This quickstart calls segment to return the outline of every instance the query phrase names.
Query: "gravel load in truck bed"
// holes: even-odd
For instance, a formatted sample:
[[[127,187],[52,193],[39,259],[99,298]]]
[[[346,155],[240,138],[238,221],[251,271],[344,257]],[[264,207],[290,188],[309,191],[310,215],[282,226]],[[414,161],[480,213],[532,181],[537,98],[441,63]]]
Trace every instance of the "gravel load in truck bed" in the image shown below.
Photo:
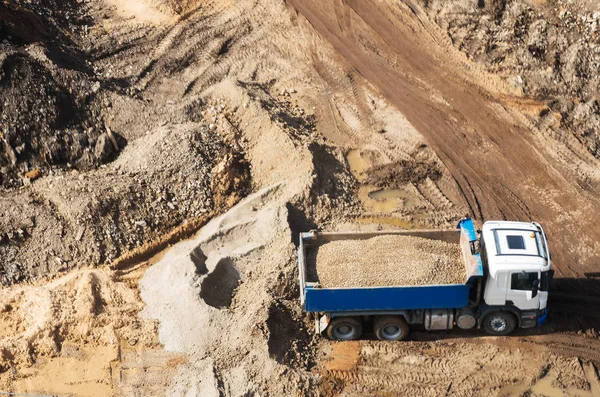
[[[443,284],[459,284],[465,282],[465,273],[460,245],[412,236],[386,235],[363,240],[346,240],[329,242],[308,252],[309,281],[319,281],[324,288],[346,287],[359,287]]]

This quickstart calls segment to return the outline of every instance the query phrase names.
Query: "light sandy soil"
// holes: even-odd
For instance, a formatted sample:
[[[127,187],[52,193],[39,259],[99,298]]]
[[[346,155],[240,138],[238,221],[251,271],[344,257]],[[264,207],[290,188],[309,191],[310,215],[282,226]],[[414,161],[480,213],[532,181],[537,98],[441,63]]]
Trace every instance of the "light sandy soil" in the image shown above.
[[[105,268],[76,270],[51,282],[5,288],[0,294],[3,305],[0,319],[2,339],[0,343],[0,365],[2,369],[0,376],[0,389],[5,391],[58,395],[95,396],[120,394],[131,395],[139,388],[156,395],[163,395],[177,366],[188,360],[184,355],[164,352],[156,337],[156,323],[142,319],[137,315],[143,306],[136,285],[148,264],[139,266],[118,272]]]
[[[51,80],[78,104],[89,103],[90,112],[62,129],[51,116],[36,119],[50,128],[40,139],[51,149],[60,144],[73,148],[69,164],[44,157],[8,136],[2,145],[3,184],[0,247],[3,253],[0,325],[1,384],[6,391],[69,395],[274,395],[538,395],[566,393],[585,396],[598,394],[600,286],[591,275],[600,259],[599,162],[569,128],[560,124],[553,134],[546,134],[545,105],[457,50],[443,28],[436,25],[420,2],[364,1],[115,1],[91,0],[85,4],[58,2],[53,12],[39,2],[4,8],[12,41],[2,44],[2,53],[18,53],[35,78],[25,89]],[[558,277],[553,286],[550,324],[540,330],[520,331],[510,338],[490,338],[478,333],[412,333],[407,343],[354,342],[334,343],[312,335],[312,323],[299,307],[294,243],[298,232],[316,228],[335,230],[430,227],[451,227],[467,213],[479,223],[487,219],[538,220],[547,229]],[[48,24],[22,33],[13,20],[30,20],[32,13],[18,7],[32,7]],[[25,105],[14,95],[3,112],[12,117]],[[56,136],[81,138],[88,150],[56,141]],[[57,109],[56,95],[48,94],[41,109],[50,114]],[[54,32],[73,32],[57,36],[61,52],[47,43]],[[113,151],[106,127],[122,139]],[[30,178],[24,173],[39,166],[42,178]]]

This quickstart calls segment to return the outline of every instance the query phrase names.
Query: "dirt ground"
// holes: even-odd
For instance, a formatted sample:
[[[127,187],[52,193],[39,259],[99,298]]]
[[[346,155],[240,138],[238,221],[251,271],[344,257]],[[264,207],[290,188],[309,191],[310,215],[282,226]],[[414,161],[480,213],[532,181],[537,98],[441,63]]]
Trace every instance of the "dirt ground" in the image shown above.
[[[594,2],[507,0],[474,1],[306,0],[275,1],[175,0],[0,1],[0,325],[0,391],[61,395],[199,395],[203,396],[358,395],[557,395],[600,396],[599,283],[595,277],[600,263],[600,158],[599,117],[600,11]],[[451,228],[466,214],[479,224],[488,219],[537,220],[546,228],[557,273],[550,299],[551,316],[548,326],[501,339],[467,332],[427,333],[415,329],[406,343],[382,343],[367,335],[365,341],[335,344],[313,334],[312,323],[299,306],[295,255],[297,232],[309,230],[370,230],[388,228]]]

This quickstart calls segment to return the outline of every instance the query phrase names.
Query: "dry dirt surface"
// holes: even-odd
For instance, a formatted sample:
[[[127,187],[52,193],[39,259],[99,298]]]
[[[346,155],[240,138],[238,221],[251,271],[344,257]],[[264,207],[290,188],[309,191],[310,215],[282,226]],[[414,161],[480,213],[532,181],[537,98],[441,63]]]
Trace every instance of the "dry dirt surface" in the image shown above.
[[[515,92],[508,83],[487,75],[475,65],[471,65],[452,50],[450,39],[428,19],[424,9],[416,2],[399,3],[362,1],[334,2],[292,1],[295,7],[337,52],[342,61],[362,75],[396,106],[425,138],[455,180],[461,202],[465,202],[475,219],[537,219],[543,223],[551,236],[559,236],[552,241],[554,257],[559,266],[559,273],[569,276],[583,270],[591,270],[600,258],[599,235],[595,210],[599,205],[597,160],[588,153],[571,148],[525,123],[503,99]],[[527,98],[513,95],[516,102]]]
[[[460,284],[466,281],[465,270],[460,245],[417,237],[388,235],[362,240],[333,241],[322,245],[307,254],[307,263],[309,275],[314,268],[316,279],[324,288],[413,285]]]
[[[116,394],[134,395],[138,387],[154,395],[163,395],[178,365],[187,360],[183,355],[165,352],[156,337],[157,324],[140,318],[137,314],[143,306],[137,287],[137,282],[147,266],[141,266],[117,272],[106,268],[84,269],[75,270],[50,282],[41,282],[29,285],[17,285],[1,290],[0,297],[2,304],[0,311],[0,387],[4,392],[11,391],[16,393],[27,391],[46,395],[107,396]]]
[[[518,349],[509,351],[492,338],[482,344],[459,341],[409,342],[398,344],[375,342],[353,342],[330,345],[325,350],[325,368],[330,377],[330,393],[345,396],[415,395],[430,396],[450,395],[463,396],[552,396],[556,395],[595,396],[600,392],[600,386],[594,365],[572,357],[562,357],[538,345],[523,345]],[[529,358],[534,354],[539,359],[553,363],[549,365]]]
[[[252,0],[148,0],[22,1],[0,2],[0,283],[0,391],[65,395],[198,395],[202,396],[361,395],[598,395],[600,286],[594,277],[600,258],[600,177],[598,153],[597,7],[593,2],[531,1]],[[557,277],[552,286],[550,324],[540,330],[520,331],[510,338],[489,338],[476,332],[426,333],[414,330],[406,344],[370,341],[334,344],[312,334],[312,323],[299,306],[295,254],[298,232],[309,230],[372,230],[386,228],[451,228],[467,213],[480,224],[487,219],[536,220],[548,231]]]

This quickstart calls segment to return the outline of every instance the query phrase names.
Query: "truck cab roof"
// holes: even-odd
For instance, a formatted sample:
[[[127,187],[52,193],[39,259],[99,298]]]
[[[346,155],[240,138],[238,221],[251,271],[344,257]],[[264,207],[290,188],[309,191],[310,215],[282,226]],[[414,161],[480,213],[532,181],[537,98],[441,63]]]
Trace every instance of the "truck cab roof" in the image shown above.
[[[546,271],[550,269],[550,260],[548,256],[547,240],[540,225],[534,222],[491,221],[484,223],[482,230],[482,247],[485,251],[489,271],[493,278],[498,270],[513,270]]]

